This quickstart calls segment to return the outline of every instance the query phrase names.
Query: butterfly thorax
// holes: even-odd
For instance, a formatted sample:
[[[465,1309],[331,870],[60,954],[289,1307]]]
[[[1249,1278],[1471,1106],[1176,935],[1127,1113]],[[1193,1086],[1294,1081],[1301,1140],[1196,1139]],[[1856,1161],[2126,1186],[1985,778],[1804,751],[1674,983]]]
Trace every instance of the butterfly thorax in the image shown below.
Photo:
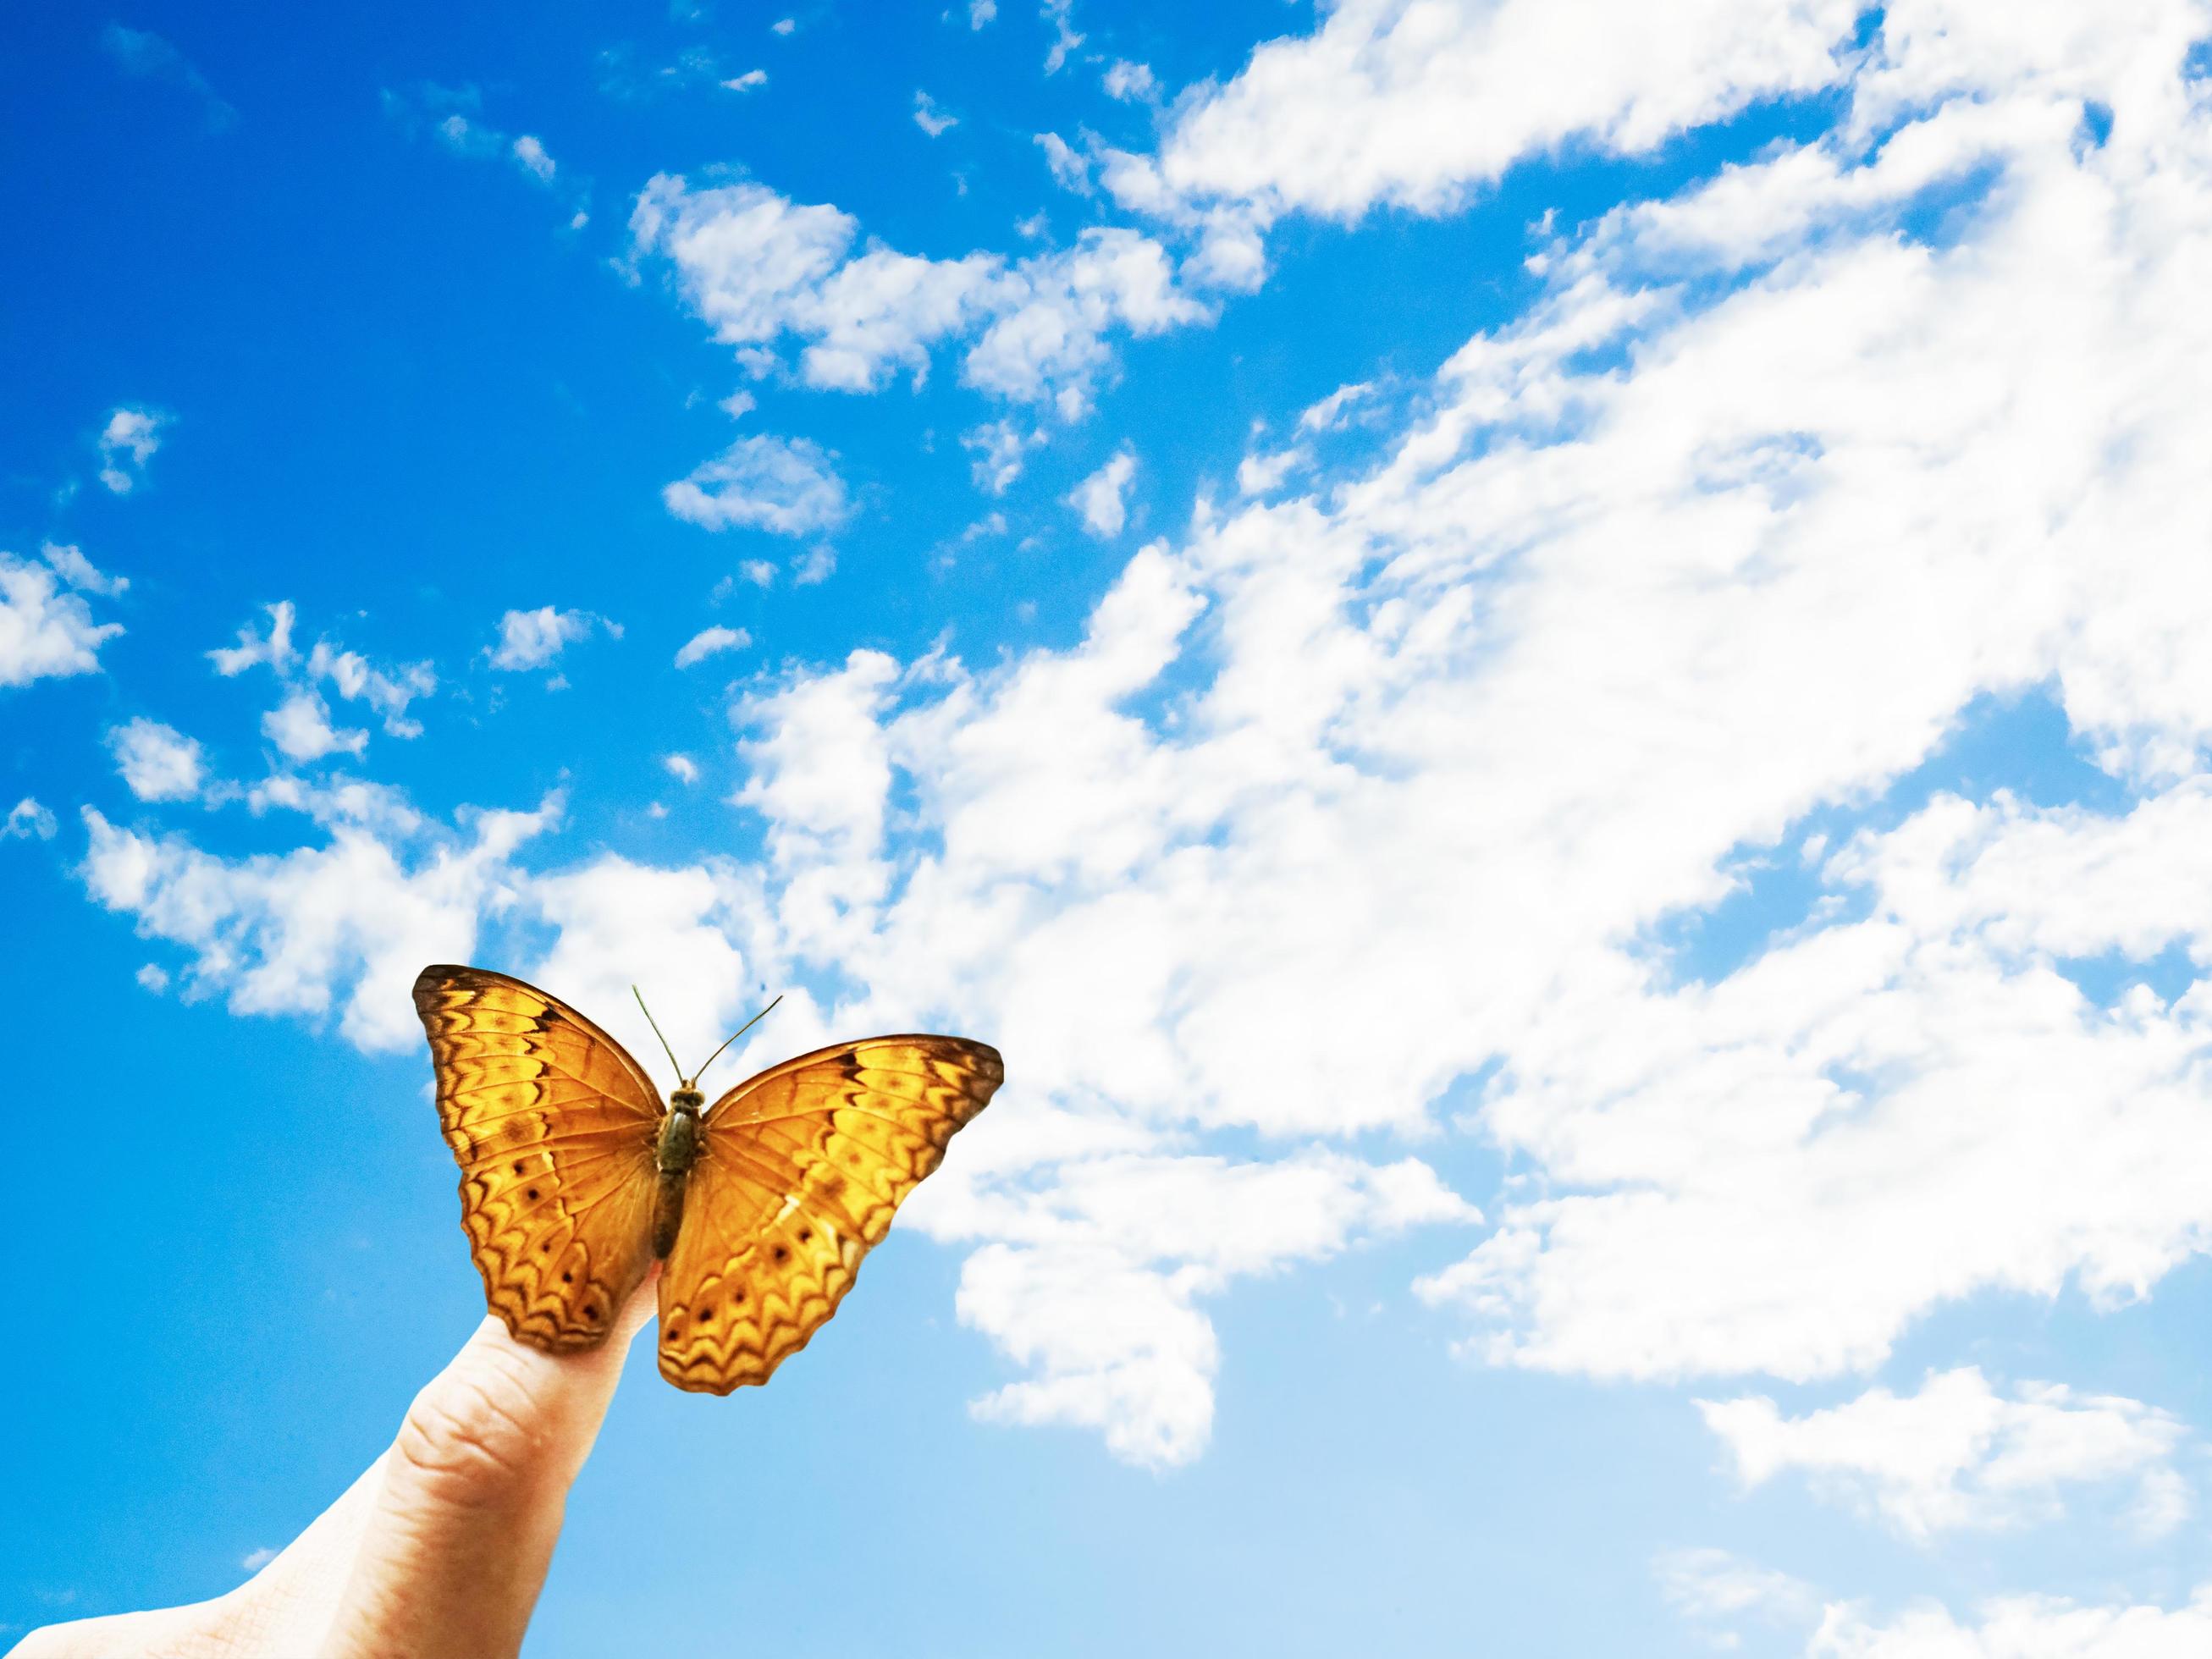
[[[684,1086],[671,1093],[669,1110],[662,1117],[655,1146],[655,1164],[658,1178],[653,1229],[653,1249],[656,1257],[665,1259],[673,1248],[680,1225],[689,1176],[699,1152],[702,1095],[697,1090]]]

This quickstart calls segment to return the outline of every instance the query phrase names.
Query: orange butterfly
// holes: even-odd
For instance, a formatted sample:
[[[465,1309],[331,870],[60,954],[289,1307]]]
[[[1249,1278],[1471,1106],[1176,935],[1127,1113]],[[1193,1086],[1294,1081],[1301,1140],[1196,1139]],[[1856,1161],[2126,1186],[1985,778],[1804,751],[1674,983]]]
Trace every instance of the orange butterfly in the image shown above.
[[[945,1036],[899,1035],[838,1044],[781,1063],[732,1088],[703,1115],[696,1073],[683,1080],[664,1107],[641,1069],[608,1034],[553,996],[509,976],[471,967],[433,964],[419,975],[412,994],[429,1039],[443,1134],[461,1168],[462,1222],[492,1310],[516,1338],[550,1352],[597,1346],[656,1258],[665,1261],[659,1288],[660,1372],[678,1388],[720,1395],[767,1378],[830,1318],[905,1196],[940,1164],[950,1137],[983,1109],[1005,1076],[1001,1055],[989,1046]]]

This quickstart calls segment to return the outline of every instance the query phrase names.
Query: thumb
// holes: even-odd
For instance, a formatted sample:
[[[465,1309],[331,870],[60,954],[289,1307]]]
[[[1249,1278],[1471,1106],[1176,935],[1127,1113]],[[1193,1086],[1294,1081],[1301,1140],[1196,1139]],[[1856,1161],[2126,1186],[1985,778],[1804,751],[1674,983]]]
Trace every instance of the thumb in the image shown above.
[[[547,1571],[563,1517],[568,1491],[588,1455],[616,1387],[630,1341],[652,1316],[651,1279],[635,1291],[605,1344],[591,1351],[553,1356],[520,1343],[495,1318],[487,1318],[451,1364],[417,1395],[383,1464],[383,1480],[324,1651],[343,1659],[489,1659],[516,1654]]]

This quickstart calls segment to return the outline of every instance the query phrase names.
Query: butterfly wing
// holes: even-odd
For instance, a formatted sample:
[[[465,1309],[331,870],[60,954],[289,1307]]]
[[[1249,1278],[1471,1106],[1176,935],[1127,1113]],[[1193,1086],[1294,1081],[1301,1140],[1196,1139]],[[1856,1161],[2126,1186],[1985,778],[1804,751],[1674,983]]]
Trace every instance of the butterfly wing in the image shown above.
[[[662,1108],[651,1085],[624,1050],[600,1029],[550,994],[503,975],[464,966],[434,965],[422,969],[412,993],[428,1035],[436,1076],[436,1102],[446,1139],[461,1169],[462,1224],[484,1285],[487,1304],[516,1338],[550,1352],[594,1346],[604,1340],[616,1313],[650,1267],[654,1143]]]
[[[989,1046],[947,1036],[905,1034],[839,1045],[787,1061],[742,1084],[721,1098],[704,1120],[701,1154],[690,1174],[683,1224],[659,1282],[659,1369],[678,1388],[723,1395],[739,1386],[761,1383],[834,1315],[867,1251],[886,1234],[899,1203],[941,1163],[950,1137],[982,1109],[1005,1076],[1000,1054]]]

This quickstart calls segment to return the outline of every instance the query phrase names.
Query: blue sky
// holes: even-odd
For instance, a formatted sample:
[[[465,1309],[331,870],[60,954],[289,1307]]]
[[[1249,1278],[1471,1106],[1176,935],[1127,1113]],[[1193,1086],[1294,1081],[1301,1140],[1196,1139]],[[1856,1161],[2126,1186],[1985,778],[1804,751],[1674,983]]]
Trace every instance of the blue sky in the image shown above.
[[[788,993],[739,1062],[915,1024],[996,1042],[1010,1081],[876,1255],[851,1305],[769,1389],[714,1402],[631,1376],[576,1497],[530,1652],[771,1644],[782,1651],[2140,1655],[2212,1642],[2204,1330],[2212,1314],[2212,673],[2206,281],[2212,276],[2212,13],[2201,4],[1503,4],[774,6],[665,7],[39,9],[2,62],[0,776],[21,1303],[0,1470],[0,1628],[220,1593],[347,1484],[480,1314],[406,987],[425,961],[470,960],[538,980],[655,1057],[623,988],[640,981],[682,1050]]]

